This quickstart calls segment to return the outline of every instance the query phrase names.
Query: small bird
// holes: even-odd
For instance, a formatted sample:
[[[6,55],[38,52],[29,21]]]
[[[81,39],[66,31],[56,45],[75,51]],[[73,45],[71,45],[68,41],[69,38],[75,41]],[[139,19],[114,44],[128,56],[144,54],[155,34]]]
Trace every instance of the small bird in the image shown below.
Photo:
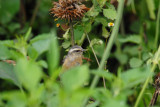
[[[71,47],[67,55],[63,61],[62,70],[65,71],[75,66],[81,65],[83,61],[82,62],[83,56],[83,52],[85,51],[87,51],[80,46],[76,45],[72,47]]]

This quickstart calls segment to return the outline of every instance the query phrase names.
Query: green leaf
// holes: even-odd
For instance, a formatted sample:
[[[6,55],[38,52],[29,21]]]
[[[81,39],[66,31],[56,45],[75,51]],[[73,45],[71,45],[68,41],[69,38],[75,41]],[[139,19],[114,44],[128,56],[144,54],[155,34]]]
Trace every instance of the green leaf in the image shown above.
[[[97,17],[96,16],[95,21],[100,23],[105,27],[109,26],[108,25],[107,19],[104,17]]]
[[[84,22],[84,27],[83,28],[86,33],[89,33],[91,30],[91,26],[92,28],[91,23],[92,22],[86,22],[85,24]],[[82,32],[82,34],[83,34],[83,33]]]
[[[98,15],[99,13],[100,12],[96,9],[94,8],[96,7],[92,7],[87,13],[87,16],[94,17]]]
[[[24,37],[26,41],[29,39],[32,29],[30,26],[26,34],[25,33],[25,37]]]
[[[108,31],[105,27],[106,26],[102,26],[102,36],[106,38],[108,38],[110,34]]]
[[[69,39],[69,30],[71,29],[67,29],[67,30],[63,35],[64,40],[65,39]]]
[[[128,56],[125,54],[121,53],[121,54],[117,52],[116,54],[115,52],[115,55],[118,60],[121,64],[126,64],[128,60]]]
[[[19,10],[20,5],[20,1],[18,0],[1,0],[0,3],[0,15],[1,13],[0,18],[0,22],[4,24],[9,23],[7,22],[11,21],[14,16]]]
[[[47,51],[48,51],[50,42],[51,41],[50,38],[50,33],[46,34],[41,34],[32,39],[30,42],[33,47],[34,49],[35,47],[35,49],[38,53],[39,55]]]
[[[122,72],[121,77],[124,82],[124,87],[127,88],[135,87],[137,85],[144,82],[148,76],[149,76],[151,72],[150,71],[150,66],[145,66],[143,67],[142,67],[130,69],[124,72]]]
[[[103,43],[103,41],[99,39],[95,39],[91,40],[90,46],[98,45],[102,45]]]
[[[152,19],[156,19],[156,16],[154,10],[155,12],[155,8],[154,1],[150,0],[146,0],[148,9],[149,10],[150,18]]]
[[[137,46],[128,46],[128,45],[124,47],[123,52],[128,54],[132,56],[138,55],[139,50],[138,52],[139,47]]]
[[[59,56],[60,58],[59,52],[58,41],[57,40],[56,33],[54,30],[51,34],[50,39],[51,40],[48,54],[48,65],[50,73],[54,72],[54,70],[56,70],[58,66],[59,62]]]
[[[65,49],[66,49],[71,45],[70,41],[65,41],[62,43],[62,47]]]
[[[102,7],[105,5],[105,4],[107,0],[98,0],[98,2],[101,8]]]
[[[15,71],[18,78],[21,83],[27,90],[31,91],[35,91],[37,88],[41,79],[42,75],[42,71],[40,67],[34,62],[30,60],[29,61],[26,59],[19,59],[16,66],[15,67]]]
[[[108,80],[111,81],[115,78],[115,76],[106,70],[99,70],[101,71],[97,70],[92,70],[91,73],[97,75],[101,77],[103,77]]]
[[[142,60],[141,60],[137,58],[131,58],[129,62],[129,63],[132,68],[139,67],[142,65]]]
[[[117,15],[117,14],[116,10],[112,9],[103,9],[103,13],[106,18],[107,16],[107,18],[112,20],[116,19]]]
[[[132,42],[130,43],[140,44],[141,42],[141,36],[139,35],[131,35],[129,36],[125,37],[127,38],[120,38],[119,39],[118,38],[119,42],[123,43]]]
[[[85,65],[81,66],[79,66],[72,68],[69,70],[63,73],[61,77],[62,83],[63,84],[65,89],[71,91],[71,90],[75,90],[82,87],[84,84],[89,78],[89,70],[87,66]]]
[[[17,78],[13,69],[13,65],[3,62],[0,62],[0,78],[5,79],[11,80],[13,83],[19,87],[21,87],[20,82],[18,80],[18,78]]]
[[[1,100],[6,101],[5,106],[3,107],[26,107],[27,103],[27,97],[26,99],[27,96],[23,93],[20,91],[7,91],[5,92],[1,92]],[[16,99],[15,97],[16,95]]]
[[[0,44],[0,60],[5,60],[10,58],[11,56],[9,49],[5,46]]]

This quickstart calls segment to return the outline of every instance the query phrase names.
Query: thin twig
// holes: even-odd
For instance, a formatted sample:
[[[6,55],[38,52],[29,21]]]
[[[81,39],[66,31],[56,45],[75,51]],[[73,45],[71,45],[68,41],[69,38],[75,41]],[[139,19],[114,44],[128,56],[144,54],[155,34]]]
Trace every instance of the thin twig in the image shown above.
[[[95,57],[96,61],[99,67],[100,64],[95,52],[91,44],[90,46],[91,48]],[[106,86],[105,79],[106,78],[102,77],[103,79],[103,83],[105,90],[106,88]],[[86,34],[87,38],[89,42],[90,45],[91,43],[90,39],[87,33]]]
[[[38,0],[36,3],[36,5],[34,9],[32,17],[31,16],[30,26],[32,26],[35,20],[38,10],[40,6],[40,1]]]
[[[72,20],[71,19],[69,23],[71,35],[71,43],[73,47],[75,43],[74,38],[74,32]]]
[[[24,2],[24,0],[20,0],[20,8],[19,15],[21,28],[23,28],[26,21],[26,12]]]

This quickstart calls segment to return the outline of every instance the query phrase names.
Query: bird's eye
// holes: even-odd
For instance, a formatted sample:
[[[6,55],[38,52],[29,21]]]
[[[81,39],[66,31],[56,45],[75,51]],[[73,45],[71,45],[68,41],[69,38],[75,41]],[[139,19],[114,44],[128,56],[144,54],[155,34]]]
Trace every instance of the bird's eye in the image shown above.
[[[75,52],[80,52],[80,50],[76,50]]]

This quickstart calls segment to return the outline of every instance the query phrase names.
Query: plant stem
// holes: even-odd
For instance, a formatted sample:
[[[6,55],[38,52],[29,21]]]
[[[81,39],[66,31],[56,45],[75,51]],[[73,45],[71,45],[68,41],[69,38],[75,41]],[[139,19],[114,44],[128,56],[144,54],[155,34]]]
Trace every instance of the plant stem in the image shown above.
[[[120,0],[122,1],[119,1],[118,12],[117,17],[114,28],[113,27],[113,31],[109,40],[108,45],[105,50],[101,61],[100,64],[99,68],[97,69],[102,70],[103,69],[105,62],[108,58],[110,53],[110,51],[112,47],[116,37],[119,30],[119,28],[123,12],[124,4],[124,0]],[[90,88],[92,89],[93,88],[97,85],[99,78],[99,76],[95,76],[93,80]]]
[[[91,44],[90,46],[91,48],[95,57],[96,61],[99,67],[100,64],[95,52]],[[102,77],[103,79],[103,83],[105,90],[106,88],[105,79],[106,78]],[[91,43],[90,39],[87,33],[85,33],[89,42],[90,45]]]
[[[124,4],[124,0],[120,0],[119,2],[118,9],[117,17],[114,28],[113,27],[113,31],[109,40],[108,45],[105,50],[101,61],[100,64],[99,69],[98,67],[98,71],[102,70],[104,67],[105,62],[108,58],[110,53],[110,51],[112,47],[116,37],[119,30],[119,28],[123,12]],[[99,80],[99,76],[96,75],[93,80],[91,84],[90,89],[93,89],[97,84]],[[86,106],[86,104],[88,100],[88,99],[89,98],[85,99],[84,103]]]
[[[137,99],[134,107],[137,107],[140,101],[147,86],[151,77],[150,75],[149,75],[145,82],[139,95]],[[158,59],[160,55],[160,44],[157,52],[156,51],[153,61],[153,65],[151,69],[151,73],[154,72],[155,69],[157,64],[158,64]]]
[[[69,23],[71,35],[71,43],[73,47],[75,43],[74,38],[74,32],[72,20],[71,19]]]
[[[159,28],[160,18],[160,0],[159,2],[159,6],[157,16],[156,26],[156,30],[155,33],[156,31],[155,38],[155,43],[154,41],[155,45],[155,49],[157,49],[158,43],[159,32]]]
[[[30,26],[32,26],[35,20],[38,10],[40,6],[40,1],[38,0],[36,3],[36,5],[34,9],[32,17],[31,16]]]
[[[140,93],[138,97],[134,106],[135,107],[137,107],[140,101],[145,90],[148,84],[151,77],[150,75],[146,80]],[[152,67],[151,72],[155,72],[154,71],[156,67],[156,64],[154,62],[154,65]]]

